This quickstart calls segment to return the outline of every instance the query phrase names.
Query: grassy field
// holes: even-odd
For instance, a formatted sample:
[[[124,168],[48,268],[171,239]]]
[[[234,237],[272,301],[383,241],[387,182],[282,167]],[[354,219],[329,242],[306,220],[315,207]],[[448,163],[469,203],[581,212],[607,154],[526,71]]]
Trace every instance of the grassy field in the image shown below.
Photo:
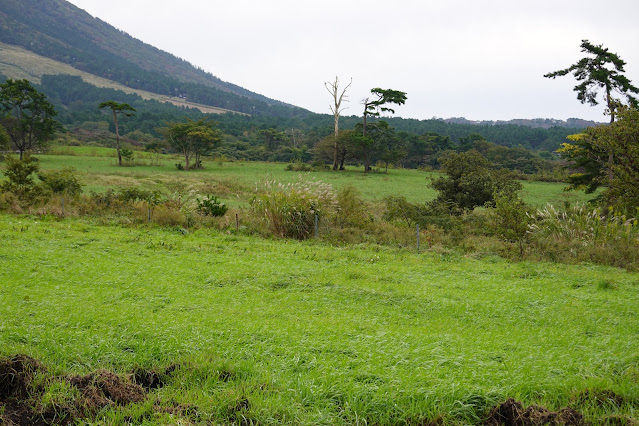
[[[639,417],[639,273],[588,264],[575,265],[507,261],[492,254],[441,249],[434,253],[367,244],[333,246],[325,242],[267,239],[238,232],[174,227],[102,225],[105,221],[90,218],[34,217],[0,214],[0,424],[64,423],[72,419],[83,424],[412,424],[418,425],[523,424],[502,416],[507,412],[568,424],[634,425]],[[224,198],[236,206],[246,206],[257,182],[268,179],[287,183],[302,178],[326,181],[338,188],[353,184],[374,207],[387,195],[402,195],[416,203],[435,197],[427,182],[435,173],[403,169],[366,175],[359,171],[302,173],[286,171],[284,164],[207,161],[205,170],[181,173],[174,165],[180,157],[159,156],[160,163],[117,168],[113,150],[96,147],[58,147],[49,155],[38,155],[43,170],[74,166],[80,173],[87,192],[128,187],[169,190],[177,185]],[[534,206],[581,201],[580,194],[562,192],[562,184],[524,182],[523,198]],[[27,412],[22,423],[14,416]],[[121,398],[125,390],[135,397]]]
[[[60,147],[52,149],[53,155],[39,155],[42,169],[73,167],[82,173],[85,192],[92,191],[102,192],[109,188],[119,188],[129,186],[139,186],[149,189],[163,188],[179,183],[203,193],[220,196],[232,205],[244,206],[252,196],[257,183],[267,180],[274,180],[284,183],[293,182],[301,178],[326,182],[338,189],[346,185],[351,185],[357,188],[366,201],[378,202],[391,195],[400,195],[415,203],[428,201],[436,197],[436,191],[429,187],[430,179],[437,176],[435,172],[401,169],[392,169],[387,172],[364,174],[360,168],[350,167],[339,173],[328,171],[302,172],[286,171],[286,163],[228,162],[220,163],[210,160],[205,162],[205,169],[187,172],[177,170],[175,164],[184,161],[178,156],[159,155],[159,164],[151,165],[153,156],[147,153],[135,152],[143,165],[132,167],[117,167],[114,148],[86,147]],[[523,182],[522,198],[528,203],[536,207],[542,207],[548,203],[562,205],[566,202],[575,203],[584,202],[589,198],[581,192],[564,192],[565,183]]]
[[[275,241],[202,229],[191,233],[151,228],[99,227],[83,220],[49,220],[0,215],[0,319],[0,357],[26,353],[48,366],[47,378],[106,369],[125,375],[140,367],[152,371],[170,371],[162,387],[150,391],[144,401],[126,406],[109,405],[92,416],[94,424],[290,423],[295,424],[423,424],[435,420],[445,424],[480,424],[492,406],[512,397],[527,404],[539,404],[554,410],[571,406],[597,425],[639,417],[639,274],[603,267],[508,262],[496,257],[474,259],[454,255],[421,253],[371,246],[336,247],[310,242]],[[74,395],[70,386],[47,385],[49,403],[60,407]]]

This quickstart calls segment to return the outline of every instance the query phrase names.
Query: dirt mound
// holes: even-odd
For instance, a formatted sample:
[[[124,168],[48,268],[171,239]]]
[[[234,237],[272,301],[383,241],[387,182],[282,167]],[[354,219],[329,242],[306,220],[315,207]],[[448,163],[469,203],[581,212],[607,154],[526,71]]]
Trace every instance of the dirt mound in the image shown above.
[[[521,402],[515,400],[511,398],[501,404],[492,408],[485,424],[491,426],[524,426],[553,425],[584,426],[584,422],[582,414],[570,408],[564,408],[557,412],[550,411],[544,407],[534,405],[524,408]]]
[[[0,360],[0,425],[14,426],[31,425],[44,425],[47,423],[35,413],[29,403],[29,399],[38,392],[33,385],[34,377],[36,373],[46,371],[43,365],[36,360],[24,355],[17,355],[13,357]]]
[[[83,405],[93,412],[102,408],[113,404],[122,406],[131,403],[135,403],[143,401],[146,396],[144,389],[139,385],[131,382],[129,379],[124,379],[112,372],[104,370],[103,370],[83,376],[75,376],[68,379],[68,382],[79,389],[82,393],[84,400]]]
[[[32,391],[31,386],[34,376],[38,372],[46,372],[44,366],[34,359],[24,355],[17,355],[11,358],[0,360],[0,399],[15,398],[26,398]]]

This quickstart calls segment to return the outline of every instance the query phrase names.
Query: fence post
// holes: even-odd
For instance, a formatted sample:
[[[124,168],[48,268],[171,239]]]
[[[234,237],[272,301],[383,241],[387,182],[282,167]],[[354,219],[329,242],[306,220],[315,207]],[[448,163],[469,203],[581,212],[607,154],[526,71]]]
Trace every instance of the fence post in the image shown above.
[[[416,226],[416,235],[417,247],[417,251],[421,250],[420,249],[420,228],[418,223]]]
[[[239,231],[239,216],[237,212],[235,215],[236,229],[236,231]]]
[[[152,222],[151,221],[151,208],[149,203],[148,205],[148,223]]]
[[[315,214],[315,238],[318,238],[318,216],[319,215]]]
[[[65,197],[61,196],[61,204],[62,214],[64,217],[64,198]]]

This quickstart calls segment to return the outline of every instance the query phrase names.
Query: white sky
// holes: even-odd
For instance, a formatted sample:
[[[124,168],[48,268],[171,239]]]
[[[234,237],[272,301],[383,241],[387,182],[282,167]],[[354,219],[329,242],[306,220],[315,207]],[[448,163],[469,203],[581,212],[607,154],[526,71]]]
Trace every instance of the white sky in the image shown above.
[[[385,0],[225,0],[70,0],[73,4],[137,38],[186,60],[225,80],[266,96],[321,113],[330,113],[331,99],[323,83],[338,77],[344,82],[353,81],[344,115],[360,115],[361,102],[375,86],[408,92],[406,105],[396,108],[396,115],[418,119],[460,117],[476,120],[505,120],[517,118],[584,118],[605,122],[604,105],[593,107],[579,103],[572,89],[577,83],[572,76],[550,79],[543,78],[543,74],[568,67],[584,56],[579,49],[582,38],[606,47],[626,61],[626,76],[639,87],[639,1],[635,0]]]

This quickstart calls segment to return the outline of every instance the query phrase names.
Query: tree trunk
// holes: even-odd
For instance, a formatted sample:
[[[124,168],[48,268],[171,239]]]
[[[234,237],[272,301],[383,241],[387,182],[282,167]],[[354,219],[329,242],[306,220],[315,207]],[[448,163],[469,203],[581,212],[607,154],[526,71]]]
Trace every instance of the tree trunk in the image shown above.
[[[114,108],[113,110],[114,122],[116,137],[116,149],[118,157],[118,165],[122,167],[122,159],[120,150],[119,131],[117,118],[117,114]]]
[[[334,147],[334,156],[333,167],[333,171],[336,171],[338,168],[338,142],[337,138],[338,134],[338,123],[336,120],[335,126]]]

